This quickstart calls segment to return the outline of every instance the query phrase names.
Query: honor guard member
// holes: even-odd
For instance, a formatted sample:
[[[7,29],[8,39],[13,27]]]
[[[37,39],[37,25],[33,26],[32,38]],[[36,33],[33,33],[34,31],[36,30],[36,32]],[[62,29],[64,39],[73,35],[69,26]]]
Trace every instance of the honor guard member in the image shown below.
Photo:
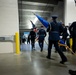
[[[42,25],[38,32],[38,39],[39,45],[41,49],[41,53],[43,50],[44,41],[46,34],[46,32],[43,26]]]
[[[35,48],[35,42],[36,34],[33,28],[32,27],[32,31],[31,29],[29,36],[31,41],[32,50],[36,49]]]
[[[72,40],[73,40],[72,49],[75,54],[76,50],[76,21],[75,21],[70,25],[69,30]]]
[[[49,25],[47,29],[47,32],[49,32],[49,36],[48,41],[49,39],[48,44],[48,51],[47,58],[50,59],[51,59],[51,54],[52,44],[54,44],[55,48],[59,54],[62,60],[59,62],[62,64],[64,64],[67,60],[66,56],[63,54],[62,50],[60,50],[58,43],[58,42],[60,39],[60,32],[62,29],[63,31],[63,27],[61,23],[59,23],[56,21],[57,17],[58,16],[53,15],[52,17],[52,21]],[[60,29],[61,29],[61,30],[60,30]]]

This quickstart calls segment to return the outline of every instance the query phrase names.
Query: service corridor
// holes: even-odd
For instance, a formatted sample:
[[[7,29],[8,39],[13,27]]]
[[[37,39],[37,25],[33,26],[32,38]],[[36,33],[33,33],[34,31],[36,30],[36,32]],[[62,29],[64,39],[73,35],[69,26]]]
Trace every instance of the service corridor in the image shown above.
[[[69,75],[68,72],[69,68],[70,69],[76,70],[76,56],[71,54],[72,53],[66,52],[64,52],[68,59],[68,62],[65,63],[65,65],[62,65],[59,63],[61,59],[60,58],[57,52],[56,54],[53,46],[52,53],[52,58],[54,58],[54,60],[50,60],[46,58],[47,52],[47,50],[45,50],[42,52],[41,53],[38,47],[37,49],[37,46],[35,51],[27,50],[20,51],[22,52],[18,55],[14,53],[0,54],[0,75]]]

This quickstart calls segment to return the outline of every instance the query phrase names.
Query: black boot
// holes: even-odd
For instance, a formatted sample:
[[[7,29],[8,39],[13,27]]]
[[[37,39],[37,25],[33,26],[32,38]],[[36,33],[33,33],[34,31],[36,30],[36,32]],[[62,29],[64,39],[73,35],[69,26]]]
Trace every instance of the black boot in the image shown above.
[[[43,49],[41,46],[41,51],[42,53]]]
[[[65,64],[63,63],[67,62],[67,59],[63,61],[60,61],[61,64]]]
[[[76,75],[76,71],[70,70],[69,69],[69,74],[72,75]]]
[[[47,59],[52,59],[48,56],[46,56]]]

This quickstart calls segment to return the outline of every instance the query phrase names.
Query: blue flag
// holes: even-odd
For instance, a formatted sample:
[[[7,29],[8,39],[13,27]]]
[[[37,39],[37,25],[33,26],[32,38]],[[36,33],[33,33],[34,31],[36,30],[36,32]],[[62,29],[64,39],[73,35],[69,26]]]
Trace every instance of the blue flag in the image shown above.
[[[61,38],[59,42],[62,44],[66,44],[65,43]]]
[[[40,16],[36,14],[35,15],[43,25],[47,28],[49,24],[49,22],[44,19]]]
[[[35,24],[30,20],[31,24],[32,24],[32,28],[35,28]]]

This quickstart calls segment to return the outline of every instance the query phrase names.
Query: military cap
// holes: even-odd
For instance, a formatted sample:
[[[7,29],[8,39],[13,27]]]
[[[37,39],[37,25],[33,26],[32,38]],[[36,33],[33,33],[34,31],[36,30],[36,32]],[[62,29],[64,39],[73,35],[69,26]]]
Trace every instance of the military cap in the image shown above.
[[[59,16],[55,15],[50,16],[54,19],[55,19]]]

